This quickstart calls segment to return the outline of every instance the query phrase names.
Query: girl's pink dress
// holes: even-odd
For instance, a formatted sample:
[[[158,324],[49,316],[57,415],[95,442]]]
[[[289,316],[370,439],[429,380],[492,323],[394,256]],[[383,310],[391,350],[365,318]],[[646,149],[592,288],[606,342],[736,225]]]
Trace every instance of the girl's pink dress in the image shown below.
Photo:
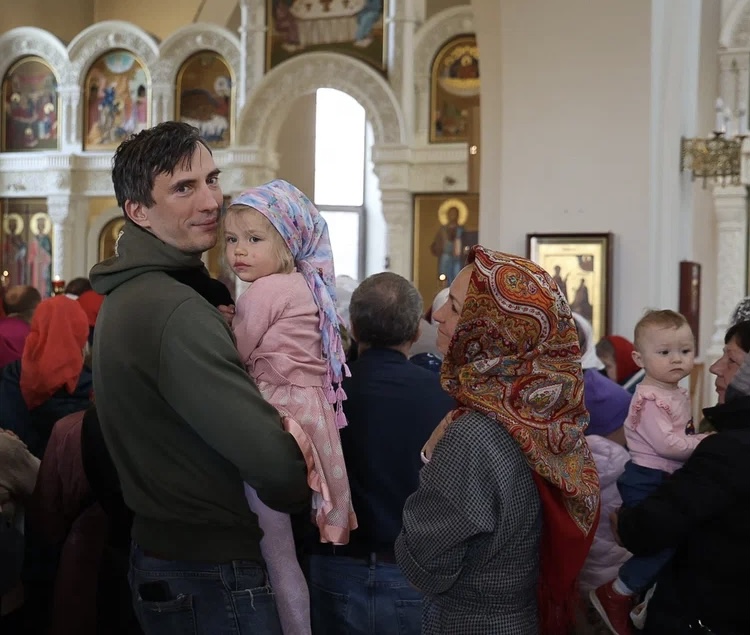
[[[289,274],[274,274],[257,280],[238,298],[233,326],[240,356],[265,399],[279,410],[285,427],[297,440],[308,464],[308,481],[313,492],[313,507],[321,541],[340,545],[348,543],[350,531],[357,527],[334,408],[328,401],[324,387],[327,374],[327,365],[323,358],[317,306],[303,276],[297,272]],[[298,564],[288,516],[271,510],[261,503],[251,488],[245,485],[248,502],[258,517],[264,536],[261,546],[275,591],[284,635],[309,633],[309,607],[305,582]]]

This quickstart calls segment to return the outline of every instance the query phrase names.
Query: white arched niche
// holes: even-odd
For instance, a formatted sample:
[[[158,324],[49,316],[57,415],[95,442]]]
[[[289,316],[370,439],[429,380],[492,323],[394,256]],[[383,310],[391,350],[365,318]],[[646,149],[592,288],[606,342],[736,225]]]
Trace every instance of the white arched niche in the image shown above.
[[[469,5],[449,8],[436,14],[426,21],[415,34],[414,43],[414,72],[417,115],[416,142],[424,144],[428,143],[430,116],[430,92],[432,64],[436,54],[446,42],[459,35],[475,32],[473,11]]]
[[[204,23],[188,25],[179,29],[167,38],[159,47],[159,58],[152,71],[153,93],[153,112],[159,122],[168,120],[177,116],[176,107],[176,85],[178,72],[187,59],[194,54],[201,51],[211,51],[220,55],[226,63],[232,75],[234,90],[232,106],[235,120],[239,102],[238,83],[242,61],[239,39],[228,30],[216,25]]]
[[[254,166],[266,176],[275,176],[278,165],[276,152],[281,129],[288,117],[292,104],[299,98],[323,88],[332,88],[348,94],[364,108],[367,120],[372,130],[372,174],[377,177],[382,215],[386,223],[388,254],[394,271],[407,277],[411,276],[412,224],[411,193],[408,189],[409,167],[407,142],[403,113],[392,89],[381,75],[369,66],[353,58],[332,53],[312,53],[293,58],[271,70],[258,84],[248,99],[239,117],[238,130],[238,143],[265,164]],[[367,203],[369,212],[377,202],[370,199]],[[368,264],[367,270],[374,268]]]

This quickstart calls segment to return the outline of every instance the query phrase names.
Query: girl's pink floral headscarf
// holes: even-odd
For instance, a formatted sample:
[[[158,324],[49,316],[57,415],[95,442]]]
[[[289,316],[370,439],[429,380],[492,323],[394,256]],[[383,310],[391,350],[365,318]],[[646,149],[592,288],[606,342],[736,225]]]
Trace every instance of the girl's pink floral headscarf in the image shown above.
[[[296,268],[305,277],[319,310],[323,349],[328,365],[328,380],[326,388],[330,403],[336,404],[337,422],[340,428],[346,424],[341,403],[345,396],[340,384],[344,376],[350,375],[346,363],[339,327],[342,322],[336,310],[336,292],[333,256],[326,222],[309,198],[292,184],[279,179],[245,191],[232,201],[231,205],[243,205],[254,209],[265,216],[284,239],[293,257]],[[334,392],[333,384],[339,385]]]
[[[521,448],[532,470],[540,495],[543,513],[540,570],[540,615],[544,633],[562,633],[571,619],[576,597],[575,581],[588,553],[598,518],[600,497],[598,474],[583,433],[590,419],[583,402],[583,381],[579,343],[570,307],[549,275],[537,265],[526,259],[477,247],[470,254],[469,259],[474,265],[462,311],[441,370],[441,385],[464,408],[478,411],[495,420],[508,431]]]

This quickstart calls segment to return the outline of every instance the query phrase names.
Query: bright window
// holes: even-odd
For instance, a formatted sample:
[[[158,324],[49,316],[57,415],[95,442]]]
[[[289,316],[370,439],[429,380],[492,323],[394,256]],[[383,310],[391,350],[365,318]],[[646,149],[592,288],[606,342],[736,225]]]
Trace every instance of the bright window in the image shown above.
[[[324,210],[320,212],[327,223],[334,256],[335,271],[336,275],[347,275],[358,281],[360,272],[360,229],[361,211],[330,211]]]
[[[316,95],[315,190],[314,199],[328,225],[337,275],[347,275],[359,281],[364,268],[365,227],[364,200],[364,191],[366,144],[366,120],[364,108],[354,99],[341,91],[330,89],[318,89]]]
[[[363,206],[364,193],[365,127],[366,120],[364,108],[354,99],[341,91],[330,89],[318,89],[316,95],[315,186],[315,203],[319,206]]]

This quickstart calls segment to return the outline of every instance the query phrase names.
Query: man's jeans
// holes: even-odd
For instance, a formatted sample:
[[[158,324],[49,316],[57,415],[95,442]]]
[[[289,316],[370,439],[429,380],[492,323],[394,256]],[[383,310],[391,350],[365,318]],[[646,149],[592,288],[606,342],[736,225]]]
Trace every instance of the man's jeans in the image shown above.
[[[145,635],[282,635],[274,597],[264,569],[260,564],[248,561],[233,561],[221,564],[198,562],[164,560],[147,556],[137,545],[133,544],[131,552],[129,579],[135,612]]]
[[[371,557],[369,562],[365,559],[323,555],[311,555],[309,563],[309,574],[313,635],[421,635],[422,594],[412,587],[405,578],[396,564],[378,562],[376,557]]]

